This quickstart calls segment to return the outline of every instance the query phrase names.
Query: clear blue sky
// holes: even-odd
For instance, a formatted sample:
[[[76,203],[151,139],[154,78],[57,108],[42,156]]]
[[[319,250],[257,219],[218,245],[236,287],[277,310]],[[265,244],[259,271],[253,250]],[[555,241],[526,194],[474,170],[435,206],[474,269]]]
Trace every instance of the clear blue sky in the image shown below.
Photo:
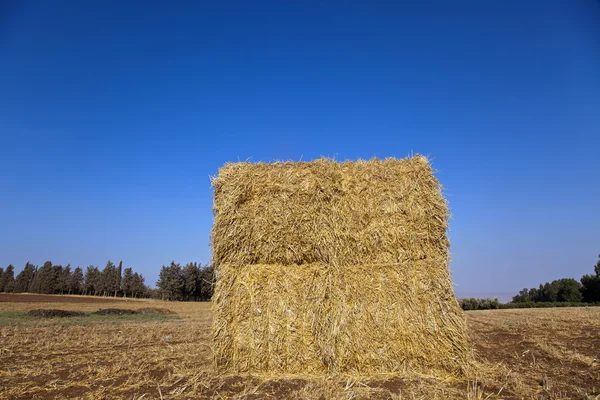
[[[0,267],[12,263],[19,271],[26,262],[103,266],[109,258],[142,272],[153,285],[162,263],[210,260],[209,235],[212,223],[210,177],[227,161],[251,159],[257,161],[312,159],[323,155],[346,159],[397,156],[418,152],[432,156],[451,205],[452,268],[458,296],[514,294],[519,288],[562,277],[578,277],[592,271],[600,246],[600,6],[598,1],[493,1],[388,2],[234,2],[0,1]]]

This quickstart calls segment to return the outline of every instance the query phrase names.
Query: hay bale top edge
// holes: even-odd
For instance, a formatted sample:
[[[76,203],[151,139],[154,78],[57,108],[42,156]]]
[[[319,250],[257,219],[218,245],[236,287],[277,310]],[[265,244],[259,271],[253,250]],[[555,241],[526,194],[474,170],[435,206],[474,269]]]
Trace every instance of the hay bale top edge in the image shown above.
[[[280,161],[266,162],[262,161],[254,162],[249,161],[227,162],[219,169],[216,176],[210,176],[211,185],[213,188],[217,186],[219,181],[223,178],[241,173],[248,173],[252,171],[261,171],[282,169],[299,170],[322,167],[326,166],[333,169],[338,168],[343,170],[354,167],[366,167],[396,165],[394,166],[403,165],[413,170],[425,170],[434,175],[437,171],[433,169],[429,158],[420,154],[402,158],[389,157],[383,158],[374,157],[369,160],[362,159],[338,161],[333,158],[323,157],[318,158],[308,161]]]

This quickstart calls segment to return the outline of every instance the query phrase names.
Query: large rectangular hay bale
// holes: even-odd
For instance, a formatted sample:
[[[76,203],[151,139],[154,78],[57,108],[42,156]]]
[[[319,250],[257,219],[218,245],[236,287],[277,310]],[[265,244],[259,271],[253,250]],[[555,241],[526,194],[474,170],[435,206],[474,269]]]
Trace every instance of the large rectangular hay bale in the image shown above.
[[[262,164],[238,163],[225,165],[213,180],[215,221],[212,236],[213,256],[218,276],[214,299],[214,349],[217,368],[225,372],[336,373],[382,373],[400,371],[461,371],[470,358],[464,318],[454,295],[448,267],[447,206],[429,163],[422,157],[337,163],[326,158],[310,162]]]

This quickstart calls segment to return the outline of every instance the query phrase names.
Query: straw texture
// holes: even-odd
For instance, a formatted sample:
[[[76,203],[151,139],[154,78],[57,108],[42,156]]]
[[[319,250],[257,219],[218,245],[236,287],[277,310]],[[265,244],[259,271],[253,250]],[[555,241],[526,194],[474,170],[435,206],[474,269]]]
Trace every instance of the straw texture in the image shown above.
[[[465,322],[454,295],[448,267],[447,208],[440,186],[426,158],[417,156],[407,159],[389,159],[338,163],[327,158],[308,162],[287,162],[268,164],[235,163],[225,165],[213,180],[215,221],[212,234],[213,256],[218,276],[214,298],[214,350],[216,367],[227,372],[302,373],[342,373],[361,374],[433,370],[460,372],[469,361]]]

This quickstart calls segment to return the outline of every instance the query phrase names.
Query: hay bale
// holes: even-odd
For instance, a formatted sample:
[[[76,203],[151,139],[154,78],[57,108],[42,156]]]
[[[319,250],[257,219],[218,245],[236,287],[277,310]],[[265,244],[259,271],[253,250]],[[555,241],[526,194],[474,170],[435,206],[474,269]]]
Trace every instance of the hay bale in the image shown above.
[[[326,370],[321,359],[322,350],[317,342],[318,336],[319,313],[326,302],[326,291],[322,283],[326,278],[327,268],[324,264],[298,265],[259,265],[242,266],[234,265],[221,265],[215,290],[214,325],[214,353],[216,362],[220,370],[233,372],[266,371],[297,372],[319,373]]]
[[[330,341],[335,348],[332,371],[370,374],[375,373],[426,371],[441,371],[460,372],[467,366],[470,354],[467,344],[465,321],[451,287],[449,274],[443,259],[433,258],[383,266],[358,265],[335,270],[332,274],[330,293],[331,303],[328,319],[333,322],[330,328]]]
[[[265,164],[235,163],[225,165],[213,180],[215,221],[212,234],[213,257],[218,277],[214,300],[214,345],[216,366],[224,372],[336,373],[366,373],[427,370],[461,371],[469,359],[464,318],[453,293],[448,267],[447,208],[440,186],[427,160],[420,155],[407,159],[390,159],[339,163],[325,158],[310,162]]]
[[[217,265],[224,263],[241,265],[254,264],[308,264],[318,262],[344,264],[387,264],[447,254],[448,242],[446,235],[447,221],[447,206],[440,192],[440,186],[425,158],[418,156],[400,160],[392,159],[338,163],[327,159],[321,159],[311,162],[263,164],[235,163],[225,165],[213,180],[215,221],[213,229],[213,260]]]

